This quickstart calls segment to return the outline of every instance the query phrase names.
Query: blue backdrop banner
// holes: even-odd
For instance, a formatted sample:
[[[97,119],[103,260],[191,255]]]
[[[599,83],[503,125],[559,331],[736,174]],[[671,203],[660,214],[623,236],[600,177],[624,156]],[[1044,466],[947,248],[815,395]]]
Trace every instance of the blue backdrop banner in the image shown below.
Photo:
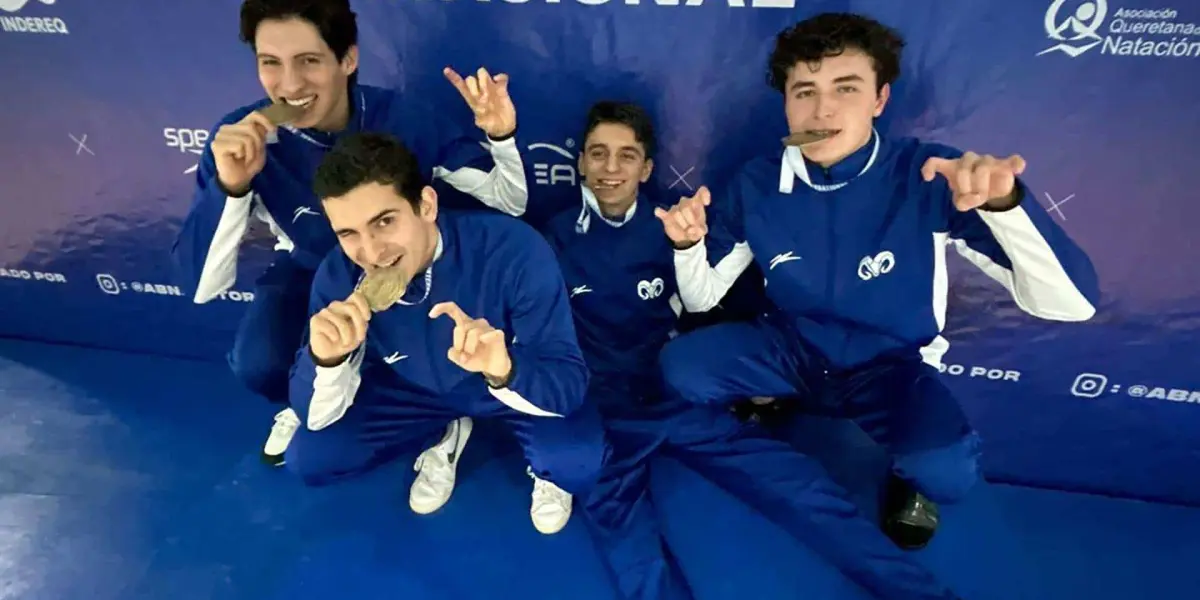
[[[653,110],[662,142],[653,184],[662,195],[677,196],[719,181],[754,153],[775,149],[785,128],[780,96],[767,87],[765,62],[776,31],[809,15],[831,10],[864,12],[901,30],[908,41],[902,77],[879,127],[883,132],[914,134],[979,152],[1024,155],[1037,198],[1092,257],[1101,277],[1104,300],[1094,321],[1083,324],[1042,323],[1020,312],[998,284],[956,259],[947,336],[952,344],[945,373],[987,441],[986,464],[990,477],[1035,484],[1200,504],[1200,262],[1191,261],[1194,222],[1200,221],[1200,170],[1192,142],[1200,136],[1200,0],[1180,0],[1168,6],[1149,0],[904,1],[704,0],[364,0],[358,2],[363,82],[389,86],[444,109],[467,130],[474,131],[469,111],[439,71],[448,64],[461,72],[483,66],[509,75],[532,187],[574,185],[576,146],[586,107],[599,98],[633,99]],[[5,57],[0,94],[0,154],[0,334],[220,361],[270,249],[265,231],[248,246],[235,289],[208,305],[194,305],[173,282],[166,253],[191,200],[196,159],[218,117],[261,96],[251,51],[237,41],[238,0],[152,1],[0,0],[0,53]]]

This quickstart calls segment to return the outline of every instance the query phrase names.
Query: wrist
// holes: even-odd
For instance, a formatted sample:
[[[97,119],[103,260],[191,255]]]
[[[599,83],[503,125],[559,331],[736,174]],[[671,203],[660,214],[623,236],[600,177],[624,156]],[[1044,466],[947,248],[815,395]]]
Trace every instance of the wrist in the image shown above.
[[[672,245],[675,251],[685,251],[690,249],[695,246],[700,242],[696,241],[691,241],[677,242],[672,240]]]
[[[1013,209],[1020,205],[1024,195],[1022,188],[1019,181],[1014,183],[1013,190],[1008,194],[1001,197],[990,199],[978,208],[986,212],[1004,212]]]
[[[218,185],[221,189],[228,197],[239,198],[246,196],[250,191],[250,186],[249,182],[242,183],[237,185],[231,185],[221,179],[219,175],[216,179]]]
[[[516,128],[515,126],[506,132],[503,132],[499,134],[485,131],[485,132],[490,142],[501,142],[506,141],[514,137],[516,132]]]
[[[344,363],[349,355],[344,355],[331,358],[323,358],[314,353],[310,345],[308,351],[311,359],[317,367],[330,368],[336,367]]]
[[[504,365],[494,373],[483,373],[483,377],[490,387],[498,389],[507,387],[511,383],[515,370],[511,357],[506,359]]]

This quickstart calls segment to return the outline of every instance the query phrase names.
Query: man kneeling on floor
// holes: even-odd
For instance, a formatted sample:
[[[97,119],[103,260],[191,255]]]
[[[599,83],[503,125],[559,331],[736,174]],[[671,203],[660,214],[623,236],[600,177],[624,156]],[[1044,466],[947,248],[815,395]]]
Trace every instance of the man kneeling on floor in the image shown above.
[[[524,450],[534,482],[531,511],[535,527],[546,534],[560,530],[570,516],[572,495],[591,488],[608,452],[598,413],[584,402],[588,374],[577,342],[567,293],[553,251],[538,233],[514,218],[494,213],[439,214],[436,193],[424,183],[415,157],[397,140],[380,134],[357,134],[342,138],[316,171],[314,187],[340,244],[319,266],[311,291],[308,343],[299,351],[290,382],[291,403],[304,424],[288,448],[286,466],[314,486],[358,474],[406,453],[419,454],[409,502],[415,513],[432,513],[446,503],[453,489],[457,459],[471,432],[471,417],[503,420],[514,432]]]

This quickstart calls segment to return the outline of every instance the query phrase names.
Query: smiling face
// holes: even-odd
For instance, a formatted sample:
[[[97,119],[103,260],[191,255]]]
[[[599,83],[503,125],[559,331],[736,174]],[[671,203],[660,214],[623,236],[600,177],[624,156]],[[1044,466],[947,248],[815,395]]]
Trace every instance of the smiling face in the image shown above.
[[[866,53],[849,47],[843,53],[826,57],[815,63],[798,62],[791,68],[784,86],[786,116],[790,132],[818,132],[834,134],[824,140],[803,146],[802,151],[806,158],[824,166],[835,164],[867,143],[870,138],[875,118],[882,113],[890,94],[890,86],[885,84],[879,90],[872,60]]]
[[[410,277],[424,270],[432,260],[438,237],[436,225],[437,207],[436,193],[429,187],[422,188],[420,201],[416,206],[399,194],[394,186],[371,182],[357,186],[342,196],[323,199],[323,207],[344,252],[357,265],[368,271],[397,265]]]
[[[638,141],[636,134],[630,126],[620,123],[598,123],[587,135],[582,153],[579,160],[579,170],[586,186],[591,189],[603,211],[607,216],[616,216],[624,214],[637,198],[639,186],[650,178],[653,166],[652,160],[648,159],[644,145]]]
[[[299,17],[280,20],[264,20],[257,27],[254,43],[257,56],[259,80],[271,100],[306,107],[303,116],[291,124],[299,128],[313,128],[334,132],[344,129],[349,117],[348,90],[349,77],[356,71],[358,58],[357,47],[351,46],[340,61],[313,24]]]

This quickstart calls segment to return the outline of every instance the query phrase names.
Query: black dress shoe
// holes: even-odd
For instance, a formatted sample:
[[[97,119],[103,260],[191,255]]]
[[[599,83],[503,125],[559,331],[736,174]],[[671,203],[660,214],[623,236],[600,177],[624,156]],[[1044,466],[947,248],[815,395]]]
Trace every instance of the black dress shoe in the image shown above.
[[[906,550],[918,550],[926,547],[936,532],[939,522],[939,513],[937,505],[919,493],[907,482],[893,475],[885,497],[882,526],[885,533],[899,547]]]

